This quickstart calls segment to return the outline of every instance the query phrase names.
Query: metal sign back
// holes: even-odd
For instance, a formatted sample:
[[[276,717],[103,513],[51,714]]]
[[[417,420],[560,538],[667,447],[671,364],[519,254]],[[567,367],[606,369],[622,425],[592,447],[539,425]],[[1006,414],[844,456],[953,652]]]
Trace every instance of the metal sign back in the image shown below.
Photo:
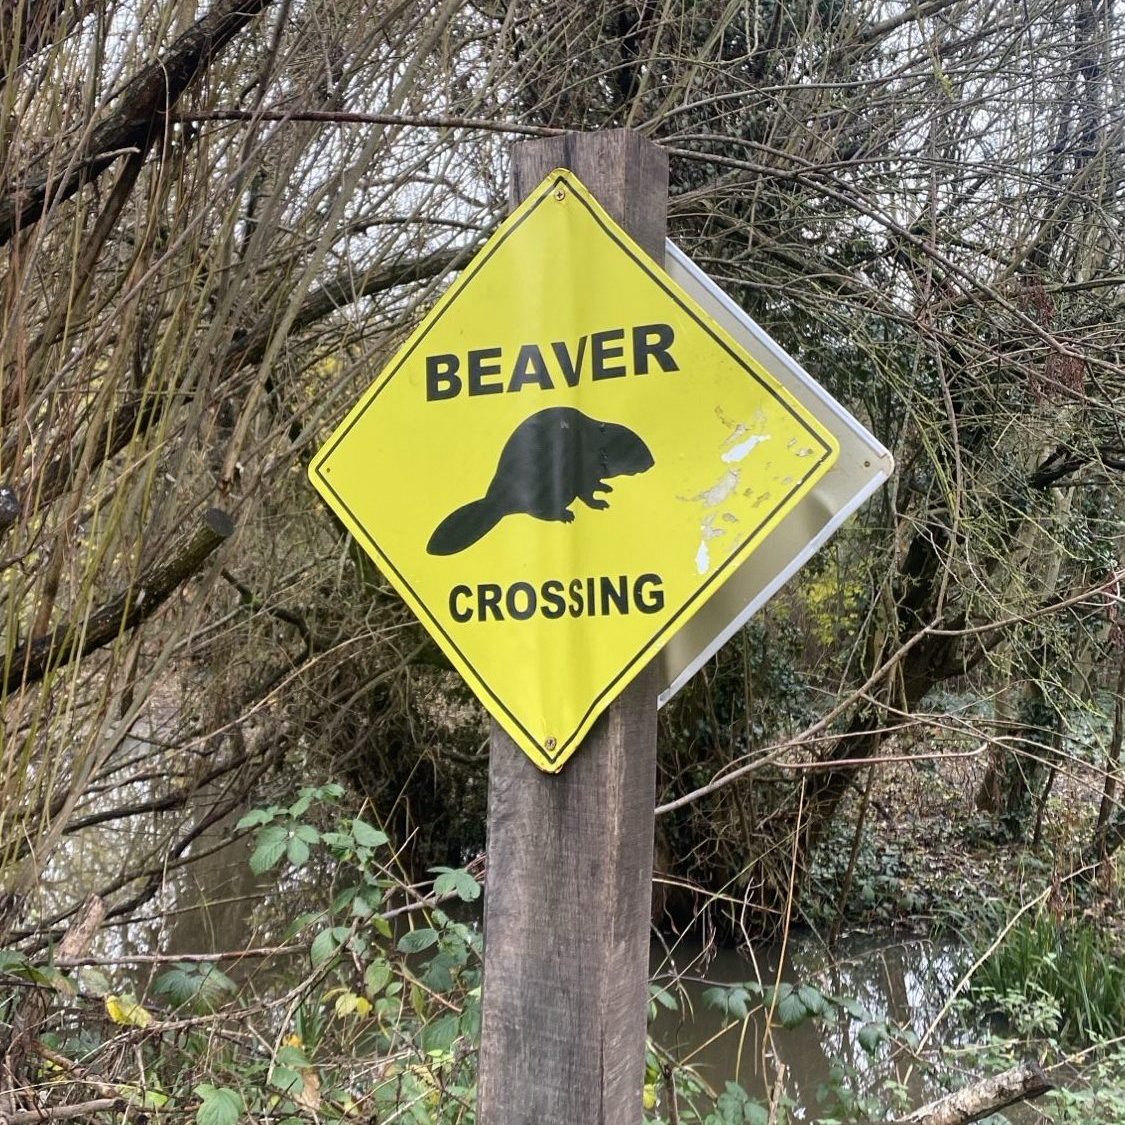
[[[660,705],[667,703],[718,650],[803,566],[889,477],[895,467],[891,453],[677,246],[667,240],[665,267],[670,277],[789,392],[826,429],[833,433],[841,451],[831,467],[786,515],[749,560],[737,569],[700,611],[672,638],[659,656]]]

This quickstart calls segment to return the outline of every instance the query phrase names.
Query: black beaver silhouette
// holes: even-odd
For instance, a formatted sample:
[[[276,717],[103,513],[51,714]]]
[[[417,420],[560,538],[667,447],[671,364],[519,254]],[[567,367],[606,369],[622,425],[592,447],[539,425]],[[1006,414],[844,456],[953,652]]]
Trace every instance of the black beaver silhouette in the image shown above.
[[[608,501],[595,495],[612,491],[605,478],[646,472],[655,462],[643,439],[624,425],[596,420],[573,408],[557,407],[542,410],[522,421],[505,443],[495,473],[484,497],[456,509],[437,526],[426,547],[430,555],[453,555],[474,544],[506,516],[522,512],[543,520],[570,522],[576,518],[569,506],[580,498],[590,509],[608,509]]]

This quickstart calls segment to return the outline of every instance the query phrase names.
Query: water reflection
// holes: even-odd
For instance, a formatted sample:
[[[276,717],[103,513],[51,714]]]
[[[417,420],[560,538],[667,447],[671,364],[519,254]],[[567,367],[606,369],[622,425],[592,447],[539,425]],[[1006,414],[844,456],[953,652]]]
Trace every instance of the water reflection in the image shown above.
[[[731,950],[709,951],[682,941],[670,950],[653,949],[653,979],[679,998],[680,1011],[661,1011],[653,1028],[654,1039],[679,1061],[693,1066],[709,1085],[721,1090],[726,1081],[738,1081],[755,1097],[767,1099],[780,1064],[787,1069],[786,1092],[798,1105],[797,1117],[813,1113],[836,1065],[846,1067],[859,1091],[879,1078],[906,1081],[914,1104],[928,1094],[908,1058],[888,1063],[885,1050],[874,1057],[860,1045],[860,1031],[868,1021],[885,1022],[921,1037],[938,1018],[959,978],[960,960],[955,946],[916,939],[892,942],[856,937],[839,943],[831,953],[811,937],[790,940],[779,975],[782,946],[757,947],[747,956]],[[760,1005],[743,1021],[729,1025],[726,1016],[703,999],[711,986],[751,981],[767,988],[781,981],[796,986],[810,984],[826,997],[849,997],[867,1012],[860,1019],[839,1009],[829,1019],[807,1020],[794,1029],[784,1029],[775,1017],[772,1030]],[[937,1042],[955,1042],[959,1031],[948,1019],[939,1029]]]

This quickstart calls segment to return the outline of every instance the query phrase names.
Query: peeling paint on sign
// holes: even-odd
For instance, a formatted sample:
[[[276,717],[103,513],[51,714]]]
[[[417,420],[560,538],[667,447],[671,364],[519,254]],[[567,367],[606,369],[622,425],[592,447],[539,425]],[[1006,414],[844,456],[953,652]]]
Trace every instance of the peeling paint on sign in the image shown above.
[[[735,463],[743,460],[756,446],[765,441],[769,440],[769,435],[752,435],[721,455],[721,459],[727,463]]]

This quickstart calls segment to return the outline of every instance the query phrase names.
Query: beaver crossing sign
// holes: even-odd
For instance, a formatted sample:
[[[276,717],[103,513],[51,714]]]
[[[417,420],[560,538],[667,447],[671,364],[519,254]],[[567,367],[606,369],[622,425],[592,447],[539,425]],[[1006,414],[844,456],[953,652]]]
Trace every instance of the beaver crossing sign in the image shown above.
[[[620,228],[571,172],[557,169],[506,219],[381,372],[310,464],[312,483],[387,576],[491,713],[542,770],[559,770],[601,713],[831,468],[839,447],[829,430]]]

